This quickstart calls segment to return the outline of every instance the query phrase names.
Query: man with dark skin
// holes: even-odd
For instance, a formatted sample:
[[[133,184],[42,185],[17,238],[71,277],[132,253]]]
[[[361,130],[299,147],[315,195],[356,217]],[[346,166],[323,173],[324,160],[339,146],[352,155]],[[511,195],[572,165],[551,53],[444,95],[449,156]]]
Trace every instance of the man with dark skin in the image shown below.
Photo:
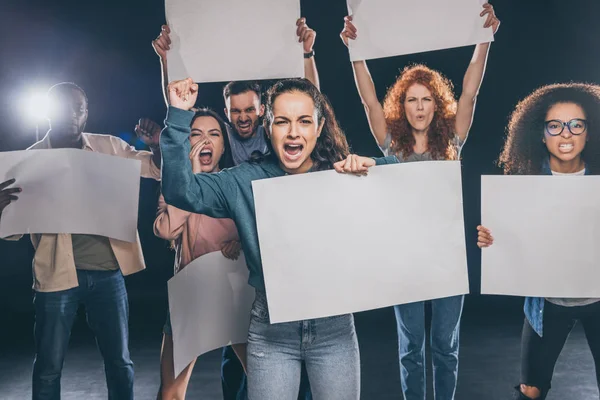
[[[102,236],[82,234],[41,234],[31,233],[31,239],[36,251],[33,262],[35,319],[35,357],[32,382],[32,399],[37,400],[60,400],[60,379],[72,326],[80,303],[85,306],[88,324],[95,336],[104,361],[109,400],[122,400],[133,399],[134,371],[128,348],[128,299],[123,276],[145,269],[139,239],[133,243],[125,242]],[[54,86],[47,92],[51,106],[48,117],[51,128],[42,140],[33,145],[30,149],[49,149],[70,148],[102,153],[141,161],[141,176],[160,180],[160,153],[158,145],[160,132],[145,121],[141,121],[136,132],[152,151],[137,151],[119,138],[109,135],[88,134],[84,132],[88,116],[88,100],[84,90],[72,83],[62,83]],[[3,210],[16,200],[21,188],[11,186],[16,182],[12,179],[0,184],[0,218]],[[22,236],[14,236],[5,239],[17,240]]]

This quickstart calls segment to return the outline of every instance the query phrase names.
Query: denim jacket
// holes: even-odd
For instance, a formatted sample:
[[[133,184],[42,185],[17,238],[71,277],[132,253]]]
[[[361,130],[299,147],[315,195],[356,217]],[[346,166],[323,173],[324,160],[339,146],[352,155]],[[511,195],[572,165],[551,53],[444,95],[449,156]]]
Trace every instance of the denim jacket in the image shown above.
[[[526,297],[524,304],[524,312],[527,319],[529,323],[536,333],[541,337],[543,336],[543,315],[545,300],[544,298],[536,297]],[[542,166],[541,175],[552,175],[551,168],[550,170],[549,160],[546,160]],[[586,167],[585,175],[590,175],[589,171]]]

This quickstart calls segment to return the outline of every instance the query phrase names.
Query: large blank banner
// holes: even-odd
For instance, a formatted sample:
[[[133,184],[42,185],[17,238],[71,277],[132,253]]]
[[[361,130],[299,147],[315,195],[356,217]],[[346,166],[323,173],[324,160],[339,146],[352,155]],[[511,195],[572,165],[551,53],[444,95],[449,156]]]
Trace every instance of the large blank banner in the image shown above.
[[[0,238],[15,234],[44,233],[94,234],[129,242],[136,242],[141,161],[75,149],[46,149],[44,150],[29,150],[0,153],[0,181],[16,178],[15,186],[22,188],[22,192],[18,194],[18,200],[13,202],[3,211],[0,223]]]
[[[353,15],[353,22],[357,29],[357,39],[348,41],[351,61],[365,60],[459,47],[493,41],[492,28],[483,28],[486,17],[479,16],[483,9],[481,0],[347,0],[349,14]]]
[[[231,0],[166,0],[166,18],[171,31],[171,49],[167,52],[169,81],[190,77],[196,82],[210,82],[264,79],[275,79],[304,76],[303,48],[296,34],[296,21],[300,16],[300,0],[253,0],[249,1]]]
[[[271,323],[319,318],[468,293],[468,281],[463,218],[460,163],[451,161],[433,161],[372,167],[367,177],[339,174],[334,171],[318,172],[257,181],[253,182],[259,240]]]
[[[250,320],[250,312],[254,298],[254,289],[247,284],[249,274],[243,254],[235,261],[227,259],[219,252],[212,252],[193,261],[168,281],[169,305],[173,336],[175,376],[178,376],[189,363],[199,356],[215,349],[228,345],[246,342]]]
[[[481,291],[485,294],[494,294],[539,297],[556,297],[579,298],[600,297],[600,177],[591,176],[482,176],[482,186],[481,211],[482,225],[490,229],[495,243],[482,251],[482,276]]]

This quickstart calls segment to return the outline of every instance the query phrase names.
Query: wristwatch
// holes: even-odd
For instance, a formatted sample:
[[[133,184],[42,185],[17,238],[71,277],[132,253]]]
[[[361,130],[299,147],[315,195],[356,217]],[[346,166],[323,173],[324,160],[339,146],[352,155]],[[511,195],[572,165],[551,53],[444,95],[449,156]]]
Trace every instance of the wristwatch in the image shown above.
[[[310,59],[308,58],[314,57],[315,54],[314,49],[307,53],[304,53],[304,58],[306,59]]]

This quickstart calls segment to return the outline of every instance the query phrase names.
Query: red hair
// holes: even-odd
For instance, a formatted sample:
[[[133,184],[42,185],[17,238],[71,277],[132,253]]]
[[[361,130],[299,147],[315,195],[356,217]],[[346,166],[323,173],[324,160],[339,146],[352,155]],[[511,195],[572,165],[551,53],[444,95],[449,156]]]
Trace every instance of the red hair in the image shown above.
[[[424,86],[431,92],[434,99],[436,108],[428,133],[428,150],[434,159],[444,158],[452,161],[457,158],[457,152],[455,147],[451,142],[455,135],[455,123],[457,103],[454,96],[452,83],[438,72],[421,64],[406,67],[394,84],[387,92],[383,105],[386,122],[392,138],[391,149],[393,153],[400,154],[405,158],[413,154],[415,142],[411,127],[407,119],[404,106],[407,91],[415,82]]]

